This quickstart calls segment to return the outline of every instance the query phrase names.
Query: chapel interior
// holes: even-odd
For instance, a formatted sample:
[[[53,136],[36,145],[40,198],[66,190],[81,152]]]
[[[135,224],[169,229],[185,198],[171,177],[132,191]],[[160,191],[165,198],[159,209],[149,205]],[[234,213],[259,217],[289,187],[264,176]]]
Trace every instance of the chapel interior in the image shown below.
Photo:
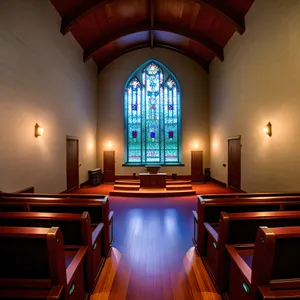
[[[131,300],[191,300],[222,300],[300,299],[300,0],[0,0],[0,299]]]

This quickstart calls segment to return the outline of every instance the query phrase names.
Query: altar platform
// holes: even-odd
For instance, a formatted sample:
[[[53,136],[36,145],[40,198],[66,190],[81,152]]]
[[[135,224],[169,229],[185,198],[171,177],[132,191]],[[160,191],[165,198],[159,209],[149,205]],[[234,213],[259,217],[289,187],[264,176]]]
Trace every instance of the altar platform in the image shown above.
[[[147,197],[166,197],[185,196],[196,195],[196,191],[192,189],[191,180],[176,180],[166,179],[165,184],[165,188],[147,187],[149,188],[141,187],[140,184],[140,179],[135,180],[115,180],[114,190],[110,192],[110,196]]]

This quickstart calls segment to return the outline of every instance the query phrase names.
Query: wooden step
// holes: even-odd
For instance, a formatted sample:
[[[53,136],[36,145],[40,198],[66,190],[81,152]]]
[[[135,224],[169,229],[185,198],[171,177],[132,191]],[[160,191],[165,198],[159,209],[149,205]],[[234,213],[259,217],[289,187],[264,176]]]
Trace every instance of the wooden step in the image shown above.
[[[171,185],[184,184],[191,184],[191,180],[168,180],[167,178],[166,183],[167,185]]]
[[[132,185],[138,185],[140,184],[140,180],[138,179],[136,180],[117,180],[116,179],[115,184]]]
[[[185,184],[171,185],[167,184],[166,189],[169,190],[192,190],[192,185],[190,184]]]
[[[109,193],[110,196],[114,196],[133,197],[170,197],[187,196],[196,195],[196,191],[194,190],[175,190],[169,191],[165,189],[140,189],[139,191],[119,190],[114,190]]]
[[[114,190],[125,190],[138,191],[140,187],[139,183],[138,185],[131,185],[119,184],[115,184],[114,186]]]

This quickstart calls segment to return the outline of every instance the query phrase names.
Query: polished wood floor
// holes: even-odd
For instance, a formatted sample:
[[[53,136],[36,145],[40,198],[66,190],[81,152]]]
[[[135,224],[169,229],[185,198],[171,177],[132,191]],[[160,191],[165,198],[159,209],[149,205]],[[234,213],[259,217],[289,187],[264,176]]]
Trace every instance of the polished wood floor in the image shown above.
[[[195,252],[191,239],[193,234],[193,226],[192,209],[196,208],[196,196],[168,198],[137,198],[111,197],[111,209],[115,211],[114,220],[114,229],[115,243],[110,256],[106,262],[94,292],[89,299],[94,300],[106,299],[111,300],[121,299],[134,300],[150,300],[176,299],[181,300],[198,299],[217,300],[221,299],[215,290],[206,272],[201,260]]]

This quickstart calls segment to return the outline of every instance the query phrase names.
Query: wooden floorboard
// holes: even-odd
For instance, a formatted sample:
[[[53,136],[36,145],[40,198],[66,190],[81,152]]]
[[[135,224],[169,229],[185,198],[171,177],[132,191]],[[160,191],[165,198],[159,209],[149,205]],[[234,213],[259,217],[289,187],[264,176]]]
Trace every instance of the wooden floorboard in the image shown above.
[[[114,220],[114,227],[115,243],[110,255],[105,264],[94,292],[89,299],[93,300],[178,300],[198,299],[203,300],[221,300],[220,296],[216,292],[200,258],[196,253],[191,240],[193,233],[193,222],[192,209],[196,209],[197,199],[194,195],[189,197],[167,198],[135,198],[129,199],[125,197],[110,197],[111,209],[115,211]]]

